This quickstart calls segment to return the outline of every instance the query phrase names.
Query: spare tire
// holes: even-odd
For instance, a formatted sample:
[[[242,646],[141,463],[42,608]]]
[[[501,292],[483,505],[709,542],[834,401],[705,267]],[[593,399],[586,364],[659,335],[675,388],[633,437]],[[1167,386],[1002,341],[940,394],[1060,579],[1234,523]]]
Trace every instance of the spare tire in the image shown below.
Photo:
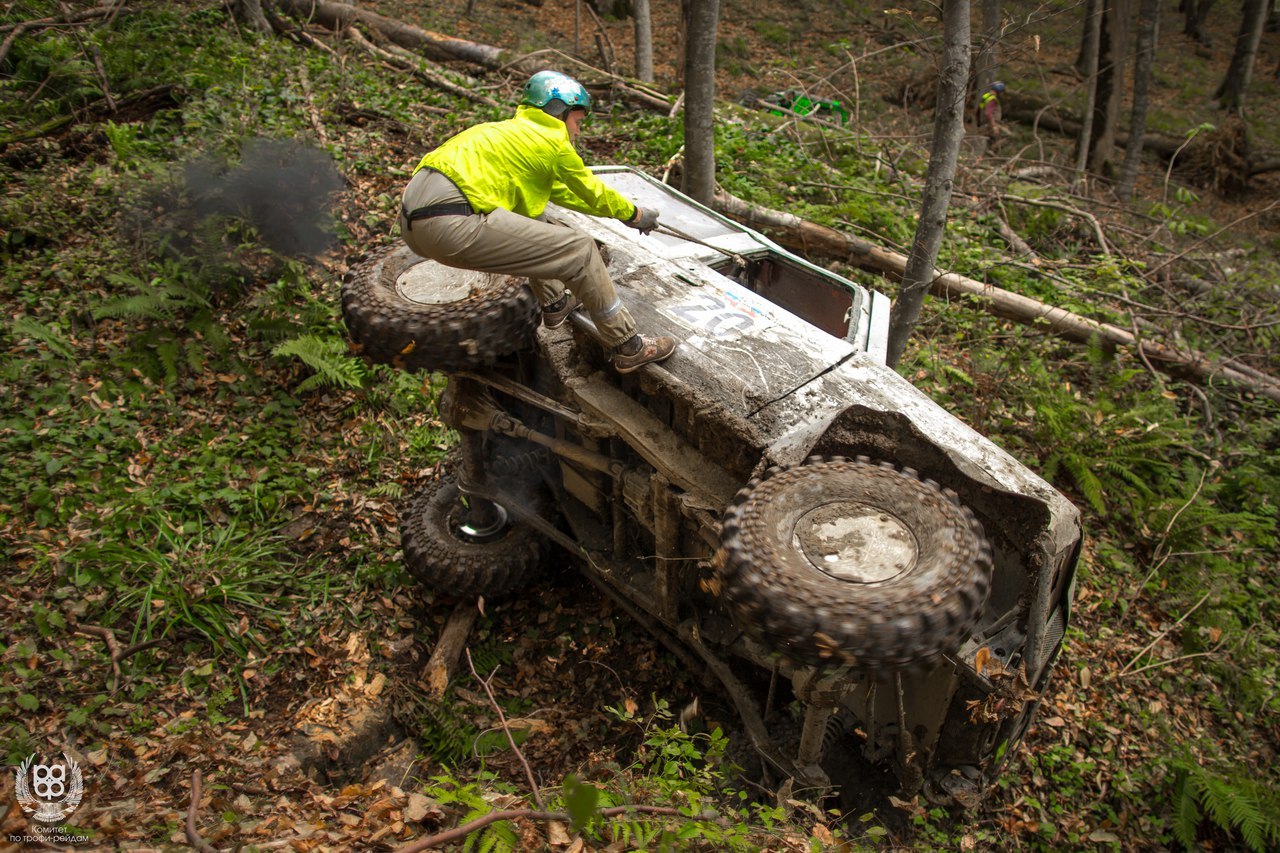
[[[814,458],[799,466],[772,469],[761,479],[752,481],[738,493],[723,519],[719,583],[737,626],[776,652],[797,662],[825,666],[846,665],[865,671],[894,671],[928,667],[959,648],[977,623],[990,589],[992,553],[975,515],[951,492],[911,471],[867,459]]]
[[[544,541],[531,527],[513,523],[502,510],[499,519],[486,530],[476,530],[468,525],[467,511],[452,472],[453,467],[447,459],[439,477],[414,495],[405,507],[401,517],[402,550],[406,569],[428,589],[454,596],[482,596],[496,598],[517,590],[531,580],[540,564]]]
[[[350,335],[364,357],[400,368],[451,371],[474,369],[489,366],[503,356],[529,346],[540,319],[540,307],[523,278],[455,268],[419,257],[402,244],[379,249],[348,270],[342,290],[343,312]]]

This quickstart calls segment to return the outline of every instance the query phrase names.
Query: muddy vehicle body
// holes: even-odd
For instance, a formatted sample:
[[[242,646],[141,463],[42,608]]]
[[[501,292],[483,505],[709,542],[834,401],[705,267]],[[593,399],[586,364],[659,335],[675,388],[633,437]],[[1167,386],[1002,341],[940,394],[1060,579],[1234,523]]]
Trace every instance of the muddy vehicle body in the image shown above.
[[[821,269],[638,171],[607,166],[599,176],[641,205],[658,207],[666,232],[643,236],[617,222],[552,208],[549,215],[596,238],[624,301],[646,334],[670,334],[682,342],[670,360],[624,376],[613,371],[584,311],[556,330],[540,327],[538,305],[520,280],[453,269],[417,257],[402,245],[380,249],[352,268],[344,285],[344,313],[355,344],[374,360],[447,373],[441,417],[463,437],[440,476],[405,506],[401,522],[406,565],[424,582],[444,591],[492,596],[516,589],[555,548],[573,556],[583,572],[686,662],[721,684],[766,772],[776,781],[877,787],[971,804],[1027,729],[1066,630],[1081,532],[1078,512],[1061,494],[884,365],[889,299]]]

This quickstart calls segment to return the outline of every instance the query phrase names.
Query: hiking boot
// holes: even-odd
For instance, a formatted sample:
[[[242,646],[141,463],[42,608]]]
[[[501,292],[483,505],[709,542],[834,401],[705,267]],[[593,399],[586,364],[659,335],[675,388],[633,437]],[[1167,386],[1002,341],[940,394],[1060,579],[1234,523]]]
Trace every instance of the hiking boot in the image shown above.
[[[659,362],[666,359],[674,352],[677,342],[671,337],[663,336],[647,339],[638,334],[612,350],[612,361],[615,368],[619,373],[629,373],[646,364]]]
[[[574,310],[581,306],[581,302],[576,297],[566,292],[556,301],[542,308],[542,321],[544,326],[549,329],[554,329],[560,327]]]

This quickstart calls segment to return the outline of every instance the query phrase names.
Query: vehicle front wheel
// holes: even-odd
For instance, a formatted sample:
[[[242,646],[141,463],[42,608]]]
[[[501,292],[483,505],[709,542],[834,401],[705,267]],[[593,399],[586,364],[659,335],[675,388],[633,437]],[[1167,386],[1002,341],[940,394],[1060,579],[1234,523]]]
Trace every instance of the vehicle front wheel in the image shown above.
[[[446,465],[438,479],[430,483],[411,498],[401,517],[402,547],[406,569],[431,590],[455,596],[481,595],[491,599],[513,592],[526,584],[534,575],[542,557],[543,540],[535,531],[510,519],[501,507],[489,504],[485,513],[473,513]]]
[[[841,664],[868,671],[894,671],[927,666],[959,648],[977,623],[989,592],[992,567],[991,549],[974,514],[950,491],[890,464],[838,458],[814,458],[799,466],[773,469],[740,491],[723,519],[719,585],[738,626],[773,650],[797,662],[828,666]]]

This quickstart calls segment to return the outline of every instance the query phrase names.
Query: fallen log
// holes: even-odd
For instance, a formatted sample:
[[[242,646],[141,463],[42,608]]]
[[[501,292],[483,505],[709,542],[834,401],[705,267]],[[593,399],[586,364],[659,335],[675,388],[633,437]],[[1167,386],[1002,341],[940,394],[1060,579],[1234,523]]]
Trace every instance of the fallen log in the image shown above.
[[[361,8],[332,0],[277,0],[279,8],[297,17],[316,22],[331,30],[340,31],[358,22],[370,27],[391,42],[407,49],[420,51],[430,59],[438,61],[465,61],[493,71],[509,63],[510,56],[504,49],[425,30],[407,23]]]
[[[1004,119],[1051,130],[1066,136],[1078,137],[1081,130],[1081,123],[1077,117],[1062,114],[1052,105],[1023,97],[1014,97],[1002,106]],[[1149,131],[1143,135],[1143,150],[1152,151],[1166,160],[1172,159],[1189,147],[1188,137],[1178,137]],[[1249,176],[1280,169],[1280,159],[1275,154],[1262,152],[1256,156],[1248,167]],[[1124,149],[1129,143],[1129,133],[1118,131],[1115,137],[1116,144]]]
[[[463,650],[471,630],[480,612],[476,602],[468,600],[460,603],[454,609],[441,632],[439,639],[423,671],[432,698],[438,700],[443,696],[457,671]]]
[[[1128,348],[1171,373],[1207,385],[1219,380],[1226,380],[1280,403],[1280,381],[1259,371],[1232,366],[1196,351],[1179,350],[1138,336],[1126,329],[1082,316],[1006,290],[950,272],[936,271],[930,290],[936,295],[946,297],[971,296],[989,314],[1039,328],[1076,343],[1098,342],[1107,349]],[[900,280],[906,269],[907,257],[795,215],[755,205],[717,189],[712,206],[734,220],[772,232],[782,244],[804,253],[847,262]]]

